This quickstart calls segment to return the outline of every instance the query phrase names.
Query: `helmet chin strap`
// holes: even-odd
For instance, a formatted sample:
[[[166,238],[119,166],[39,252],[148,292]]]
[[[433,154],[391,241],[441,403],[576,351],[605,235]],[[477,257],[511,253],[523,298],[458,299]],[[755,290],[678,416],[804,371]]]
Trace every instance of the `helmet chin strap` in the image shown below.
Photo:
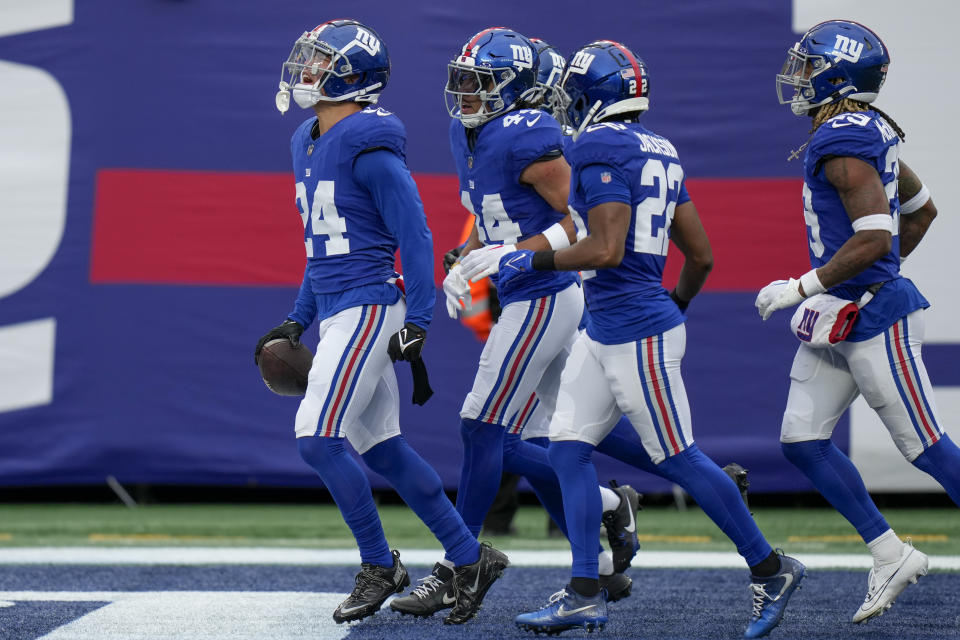
[[[611,116],[622,113],[647,111],[649,108],[649,99],[645,97],[633,97],[616,102],[602,109],[599,107],[602,103],[598,99],[587,113],[582,123],[574,134],[574,140],[582,133],[591,122],[595,120],[599,121]]]
[[[588,111],[580,125],[573,134],[572,139],[573,137],[574,142],[590,123],[594,116],[600,109],[602,102],[598,99]]]

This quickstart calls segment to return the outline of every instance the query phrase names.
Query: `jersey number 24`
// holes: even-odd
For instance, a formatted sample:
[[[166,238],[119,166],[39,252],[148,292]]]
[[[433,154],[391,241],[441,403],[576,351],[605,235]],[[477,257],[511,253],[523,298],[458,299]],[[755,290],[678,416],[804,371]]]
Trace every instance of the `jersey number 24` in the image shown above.
[[[324,256],[346,254],[350,252],[349,239],[345,237],[346,231],[346,220],[339,216],[334,199],[334,189],[335,183],[331,181],[318,181],[309,214],[305,208],[308,202],[305,183],[301,182],[296,183],[296,199],[305,230],[309,220],[313,236],[327,236],[324,246]],[[315,257],[313,237],[306,237],[305,242],[306,254],[308,258]]]

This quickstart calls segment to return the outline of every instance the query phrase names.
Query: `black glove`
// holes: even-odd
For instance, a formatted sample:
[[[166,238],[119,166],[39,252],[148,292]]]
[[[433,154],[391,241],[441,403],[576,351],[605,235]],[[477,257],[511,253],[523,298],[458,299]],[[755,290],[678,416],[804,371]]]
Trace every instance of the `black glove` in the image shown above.
[[[426,367],[422,357],[410,363],[413,380],[413,386],[412,403],[422,406],[434,393],[430,386]]]
[[[426,331],[414,324],[407,322],[401,330],[391,336],[388,346],[388,353],[392,361],[405,360],[412,362],[420,359],[420,356],[426,336]]]
[[[286,338],[290,343],[291,347],[296,347],[299,343],[299,339],[305,328],[297,322],[289,319],[282,324],[272,329],[259,339],[255,349],[255,364],[258,364],[259,356],[265,344],[273,339],[282,338]]]
[[[445,273],[449,273],[450,270],[457,260],[461,254],[461,247],[457,247],[444,254],[443,259],[443,268]]]
[[[676,292],[676,289],[673,289],[670,293],[670,298],[674,301],[677,306],[682,312],[686,312],[690,302],[689,300],[685,301],[679,298]]]

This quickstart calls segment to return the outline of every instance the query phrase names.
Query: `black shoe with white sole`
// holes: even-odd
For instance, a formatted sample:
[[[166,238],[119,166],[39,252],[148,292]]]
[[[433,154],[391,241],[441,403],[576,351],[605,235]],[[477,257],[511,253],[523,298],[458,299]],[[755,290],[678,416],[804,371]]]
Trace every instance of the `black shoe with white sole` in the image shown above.
[[[333,618],[337,624],[358,620],[375,614],[380,608],[385,600],[392,595],[401,591],[410,584],[410,579],[407,571],[399,559],[399,554],[395,549],[392,553],[394,561],[392,568],[364,563],[355,579],[355,587],[350,595],[337,608],[333,614]]]
[[[393,599],[390,604],[391,609],[405,615],[411,615],[417,617],[431,617],[435,612],[453,607],[457,600],[454,587],[454,570],[437,562],[430,574],[424,578],[419,579],[420,584],[408,595]]]
[[[504,570],[509,564],[507,556],[486,543],[482,543],[480,553],[480,557],[477,562],[456,568],[454,582],[456,598],[456,602],[452,611],[444,620],[444,624],[463,624],[475,616],[481,605],[483,598],[490,587],[502,574]]]
[[[606,592],[606,602],[614,602],[629,597],[631,593],[633,581],[630,577],[622,573],[615,573],[611,575],[599,575],[599,586]]]
[[[620,498],[620,504],[616,509],[604,512],[602,516],[602,520],[607,532],[608,541],[612,551],[614,574],[621,574],[629,567],[633,558],[640,547],[636,531],[636,515],[639,509],[640,495],[629,485],[617,486],[611,482],[613,491],[617,493]]]

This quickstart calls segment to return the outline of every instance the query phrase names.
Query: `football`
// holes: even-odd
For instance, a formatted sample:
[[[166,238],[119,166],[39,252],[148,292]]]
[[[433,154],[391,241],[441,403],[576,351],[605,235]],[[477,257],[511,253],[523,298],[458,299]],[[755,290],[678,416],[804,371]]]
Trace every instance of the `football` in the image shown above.
[[[308,373],[312,365],[313,355],[309,348],[299,342],[296,347],[292,347],[286,338],[277,338],[266,343],[260,353],[258,364],[262,378],[268,389],[279,395],[288,396],[302,396],[306,393]]]

